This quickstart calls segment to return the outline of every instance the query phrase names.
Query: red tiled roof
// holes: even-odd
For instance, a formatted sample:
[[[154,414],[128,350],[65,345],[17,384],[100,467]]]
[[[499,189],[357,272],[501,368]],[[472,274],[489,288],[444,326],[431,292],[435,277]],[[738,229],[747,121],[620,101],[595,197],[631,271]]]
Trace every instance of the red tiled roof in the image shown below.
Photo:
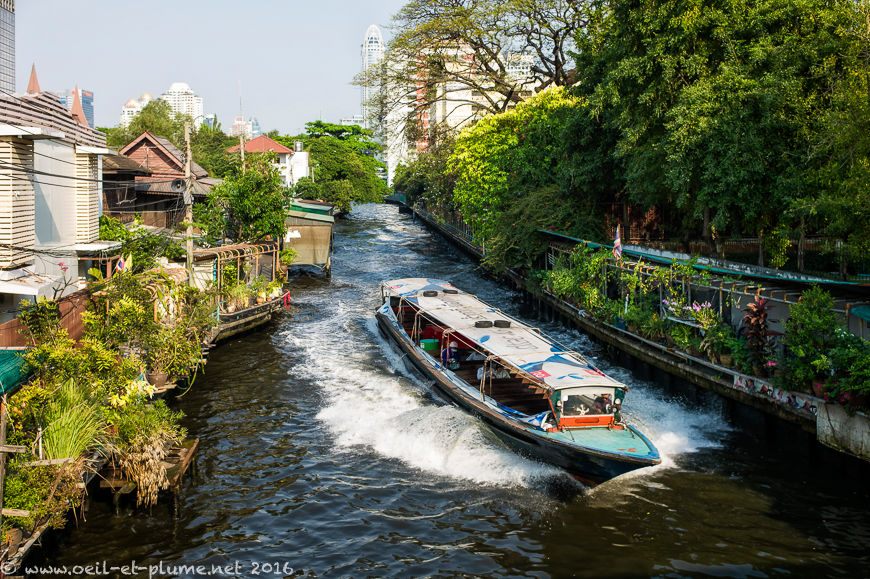
[[[245,143],[245,153],[256,153],[273,152],[281,154],[293,154],[292,150],[265,135],[261,135]],[[237,145],[228,149],[228,152],[238,152],[241,146]]]

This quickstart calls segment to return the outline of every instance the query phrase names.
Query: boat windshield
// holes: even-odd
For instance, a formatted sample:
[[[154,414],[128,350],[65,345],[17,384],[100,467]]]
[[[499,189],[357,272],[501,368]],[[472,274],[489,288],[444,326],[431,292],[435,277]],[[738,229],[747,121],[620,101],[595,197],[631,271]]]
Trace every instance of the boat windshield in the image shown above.
[[[569,388],[554,392],[554,405],[563,417],[572,417],[594,415],[611,414],[617,409],[613,406],[621,404],[621,391],[615,388],[599,387],[585,387],[581,388]]]

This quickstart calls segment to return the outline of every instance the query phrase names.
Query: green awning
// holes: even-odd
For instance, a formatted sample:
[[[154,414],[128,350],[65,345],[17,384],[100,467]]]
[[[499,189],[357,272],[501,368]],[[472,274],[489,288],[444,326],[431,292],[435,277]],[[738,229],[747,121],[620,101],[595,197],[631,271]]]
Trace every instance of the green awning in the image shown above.
[[[304,201],[292,200],[291,205],[292,209],[303,212],[324,215],[333,215],[335,207],[332,205],[327,205],[316,203],[309,203]]]
[[[855,316],[866,321],[870,322],[870,306],[866,305],[862,305],[853,307],[849,310],[851,315]]]
[[[287,210],[287,216],[292,218],[313,221],[322,222],[331,224],[335,222],[334,216],[328,215],[308,212],[293,210]]]
[[[27,381],[31,372],[25,370],[25,361],[21,356],[23,350],[0,349],[0,394],[6,394],[15,390]]]

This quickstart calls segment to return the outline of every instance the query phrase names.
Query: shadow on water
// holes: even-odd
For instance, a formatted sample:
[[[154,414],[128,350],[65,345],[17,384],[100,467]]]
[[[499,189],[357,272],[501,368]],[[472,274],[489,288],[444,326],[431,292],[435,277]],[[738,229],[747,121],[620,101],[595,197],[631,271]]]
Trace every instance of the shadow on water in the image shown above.
[[[748,436],[715,400],[707,405],[673,395],[666,386],[643,380],[607,358],[597,346],[575,332],[554,325],[540,324],[560,340],[591,354],[599,365],[633,387],[625,405],[632,421],[648,433],[667,458],[661,466],[637,472],[587,491],[553,468],[527,460],[504,448],[479,422],[432,397],[426,385],[401,371],[398,356],[378,335],[372,314],[379,303],[378,284],[385,279],[419,276],[447,279],[513,315],[520,315],[517,296],[480,275],[476,265],[391,206],[361,206],[338,226],[332,278],[304,275],[293,279],[293,309],[262,332],[250,334],[215,349],[205,372],[186,395],[172,404],[186,413],[185,426],[201,440],[196,471],[185,483],[177,519],[163,502],[148,516],[125,503],[117,516],[108,500],[93,501],[87,523],[62,535],[61,548],[48,551],[48,563],[74,565],[106,560],[114,564],[241,564],[240,576],[249,577],[254,563],[281,563],[311,577],[511,576],[536,577],[740,577],[867,576],[870,523],[867,487],[842,478],[837,470],[818,469],[803,449],[781,453],[782,441],[767,446]],[[163,576],[196,576],[180,571]]]

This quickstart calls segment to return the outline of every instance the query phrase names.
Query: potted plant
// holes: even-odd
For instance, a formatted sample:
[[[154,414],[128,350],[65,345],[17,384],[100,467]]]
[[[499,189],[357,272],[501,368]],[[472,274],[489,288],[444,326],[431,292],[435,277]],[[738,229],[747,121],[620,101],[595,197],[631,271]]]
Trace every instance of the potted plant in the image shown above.
[[[261,304],[266,302],[268,281],[265,276],[256,276],[251,285],[251,290],[253,295],[256,296],[256,303]]]
[[[767,361],[772,357],[773,344],[771,338],[773,334],[769,329],[768,313],[771,307],[767,299],[757,295],[744,309],[745,314],[742,319],[747,348],[749,352],[754,374],[760,377],[766,377],[768,373]]]
[[[267,285],[266,291],[269,298],[274,299],[280,297],[282,293],[283,288],[283,284],[280,280],[276,279],[271,282]]]
[[[298,257],[298,252],[294,248],[290,247],[285,247],[280,251],[279,256],[279,261],[282,268],[285,271],[293,264]]]
[[[171,334],[167,331],[165,326],[162,326],[148,338],[147,345],[146,361],[148,365],[148,371],[146,376],[150,384],[158,389],[163,387],[167,380],[169,373],[169,369],[173,364],[174,351]]]
[[[186,376],[196,369],[202,358],[201,341],[197,333],[182,325],[163,325],[149,338],[147,360],[149,367],[149,382],[156,387],[161,387],[169,376],[182,377]]]
[[[824,385],[830,378],[833,367],[828,356],[838,340],[835,330],[840,326],[834,310],[833,298],[830,294],[818,287],[814,287],[804,292],[799,302],[791,306],[788,318],[785,322],[785,331],[784,342],[787,349],[784,359],[784,384],[791,389],[807,392],[813,391],[817,396],[823,396]]]
[[[226,288],[225,295],[227,299],[227,312],[232,313],[240,309],[243,309],[248,306],[250,291],[247,285],[242,282]]]

